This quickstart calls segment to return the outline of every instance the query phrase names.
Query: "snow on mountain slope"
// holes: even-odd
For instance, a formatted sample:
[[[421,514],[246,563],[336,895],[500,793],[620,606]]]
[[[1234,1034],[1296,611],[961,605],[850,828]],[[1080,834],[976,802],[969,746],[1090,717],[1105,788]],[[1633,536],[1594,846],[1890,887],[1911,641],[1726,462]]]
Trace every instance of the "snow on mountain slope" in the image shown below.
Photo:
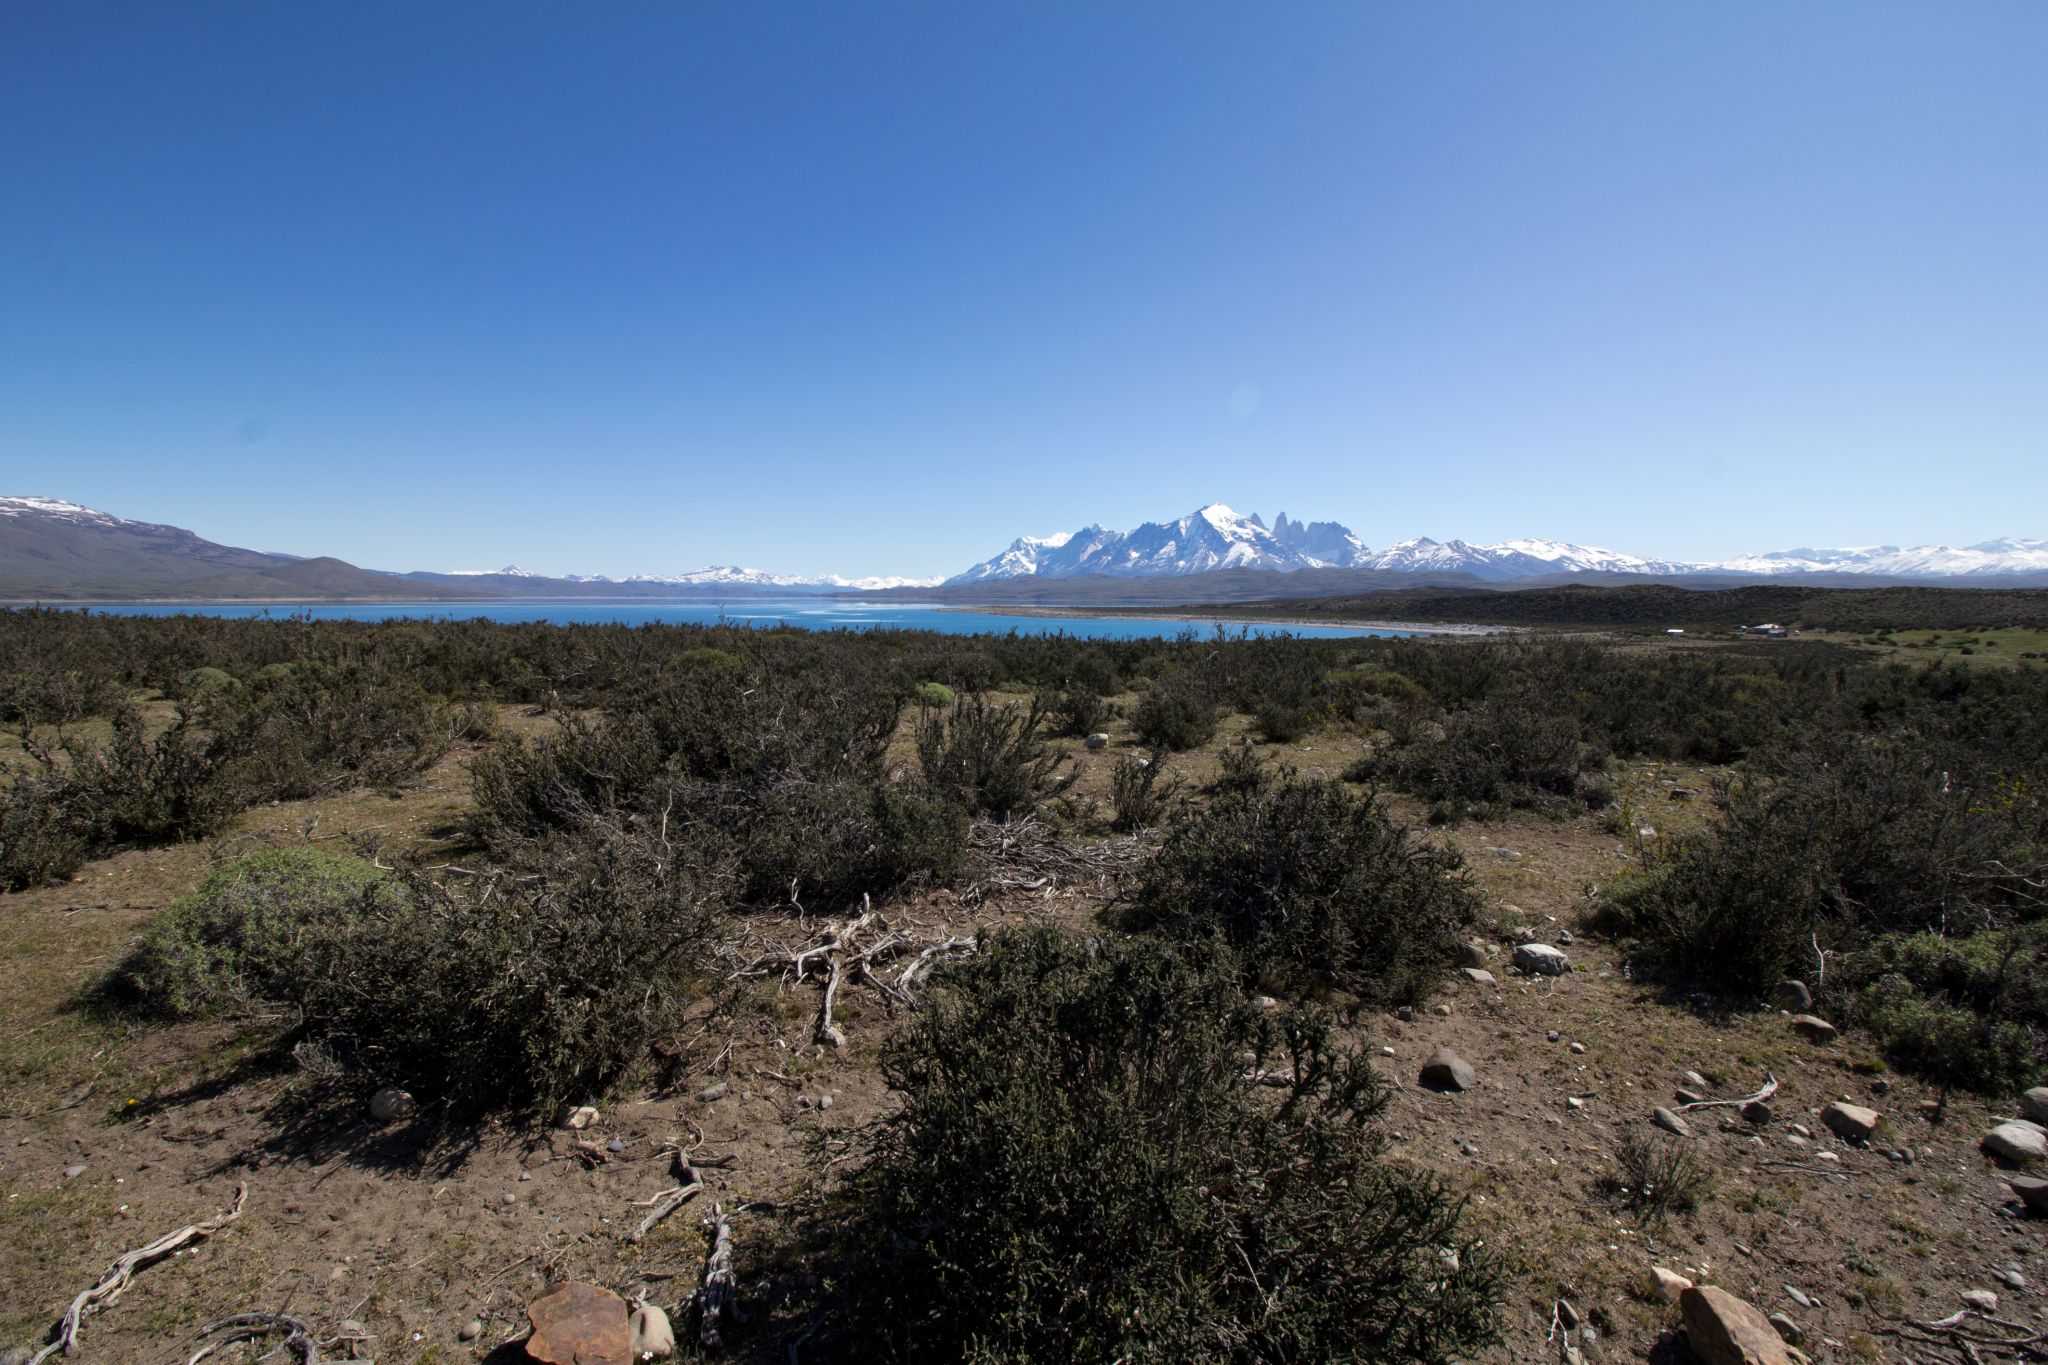
[[[81,505],[56,499],[32,496],[0,496],[0,515],[9,517],[32,516],[48,517],[73,523],[112,526],[127,524],[137,525]]]
[[[2048,572],[2048,540],[2007,537],[1959,548],[1935,545],[1904,548],[1888,545],[1827,549],[1799,548],[1740,557],[1715,567],[1734,572],[1778,574],[1808,572],[1862,573],[1879,576],[1928,578],[1975,577]]]
[[[1703,574],[1789,575],[1810,572],[1862,573],[1894,578],[1975,578],[2048,573],[2048,541],[2010,538],[1964,547],[1798,549],[1746,556],[1717,564],[1652,558],[1547,539],[1523,538],[1483,545],[1418,537],[1375,551],[1338,522],[1295,522],[1282,513],[1269,529],[1256,515],[1239,514],[1219,502],[1170,522],[1148,523],[1125,533],[1094,526],[1054,536],[1020,538],[1002,553],[945,581],[960,584],[1030,575],[1053,578],[1092,574],[1130,577],[1189,574],[1239,566],[1290,571],[1312,567],[1354,567],[1399,572],[1469,574],[1484,581],[1501,582],[1580,574],[1622,574],[1663,577]]]

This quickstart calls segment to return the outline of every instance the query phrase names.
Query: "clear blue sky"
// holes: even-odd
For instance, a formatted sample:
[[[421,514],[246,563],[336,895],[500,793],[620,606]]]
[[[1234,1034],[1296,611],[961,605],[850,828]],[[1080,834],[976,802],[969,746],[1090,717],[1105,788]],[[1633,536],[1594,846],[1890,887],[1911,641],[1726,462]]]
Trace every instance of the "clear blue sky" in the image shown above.
[[[1165,518],[1206,502],[1343,520],[1367,539],[1546,536],[1693,559],[1795,545],[2048,536],[2048,3],[1807,3],[998,4],[18,3],[0,15],[0,492],[56,495],[225,540],[397,569],[498,566],[622,573],[735,562],[794,572],[951,573],[1023,533]]]

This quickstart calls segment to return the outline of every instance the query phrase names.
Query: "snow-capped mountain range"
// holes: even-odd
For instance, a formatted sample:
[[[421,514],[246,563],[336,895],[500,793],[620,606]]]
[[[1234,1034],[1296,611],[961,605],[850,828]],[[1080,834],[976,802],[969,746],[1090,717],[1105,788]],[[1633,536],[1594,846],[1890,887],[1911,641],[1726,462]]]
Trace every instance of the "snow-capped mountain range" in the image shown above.
[[[891,589],[961,588],[1023,578],[1148,578],[1233,570],[1361,569],[1507,583],[1597,575],[1788,578],[1812,574],[1988,584],[2048,581],[2048,540],[2007,538],[1966,546],[1796,548],[1707,563],[1656,559],[1550,540],[1518,539],[1489,545],[1415,538],[1375,550],[1341,524],[1277,516],[1271,524],[1216,502],[1176,519],[1117,532],[1098,525],[1052,535],[1019,537],[1002,552],[950,578],[799,576],[721,565],[672,575],[542,575],[513,564],[501,569],[383,574],[334,561],[217,545],[180,528],[129,520],[49,497],[0,496],[0,569],[18,561],[23,591],[59,587],[76,592],[114,583],[142,588],[170,577],[240,574],[239,587],[325,585],[334,591],[415,590],[422,584],[458,596],[547,596],[551,594],[700,595],[730,590],[742,594],[825,594]]]
[[[1338,522],[1295,522],[1282,512],[1272,524],[1217,503],[1169,522],[1147,523],[1126,533],[1092,525],[1073,532],[1019,538],[1000,553],[946,580],[949,586],[1023,577],[1059,578],[1089,575],[1136,577],[1192,574],[1237,567],[1292,571],[1309,568],[1363,568],[1399,572],[1466,574],[1491,582],[1599,573],[1667,577],[1694,575],[1793,575],[1816,572],[1861,574],[1889,578],[1986,578],[2048,572],[2048,540],[2008,538],[1962,548],[1881,546],[1840,549],[1797,549],[1749,555],[1722,562],[1685,562],[1650,558],[1545,539],[1516,539],[1486,546],[1416,537],[1375,551]]]

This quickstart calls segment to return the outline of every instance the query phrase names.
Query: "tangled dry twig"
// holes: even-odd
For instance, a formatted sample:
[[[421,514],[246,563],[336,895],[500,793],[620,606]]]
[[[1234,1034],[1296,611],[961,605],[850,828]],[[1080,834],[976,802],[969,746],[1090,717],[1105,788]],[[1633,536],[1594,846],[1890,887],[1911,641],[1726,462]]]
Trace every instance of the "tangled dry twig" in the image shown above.
[[[28,1365],[39,1365],[54,1353],[70,1355],[75,1348],[85,1314],[111,1305],[127,1287],[136,1272],[179,1251],[189,1243],[203,1240],[240,1217],[247,1193],[246,1183],[239,1184],[230,1210],[198,1223],[190,1224],[120,1256],[92,1287],[78,1293],[57,1325],[55,1339],[32,1357]]]
[[[1074,843],[1048,830],[1033,817],[1007,821],[978,820],[970,829],[965,883],[955,896],[964,905],[975,905],[1010,892],[1049,892],[1062,886],[1108,892],[1115,880],[1149,854],[1151,848],[1134,837],[1089,844]]]
[[[848,921],[829,923],[813,942],[800,948],[780,945],[741,959],[738,948],[727,948],[722,954],[735,961],[730,980],[778,973],[791,982],[801,982],[814,975],[823,977],[823,993],[814,1031],[815,1041],[843,1048],[847,1039],[833,1018],[840,991],[849,979],[871,986],[891,1005],[915,1006],[915,990],[939,961],[975,952],[974,938],[936,933],[914,926],[896,928],[874,911],[864,895],[861,913]],[[908,954],[911,960],[891,977],[882,973],[883,964],[898,962]]]

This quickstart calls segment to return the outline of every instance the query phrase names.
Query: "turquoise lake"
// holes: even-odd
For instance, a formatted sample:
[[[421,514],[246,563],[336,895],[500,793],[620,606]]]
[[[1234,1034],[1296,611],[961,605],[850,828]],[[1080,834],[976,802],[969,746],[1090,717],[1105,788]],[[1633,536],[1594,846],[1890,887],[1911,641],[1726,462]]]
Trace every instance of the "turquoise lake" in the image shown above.
[[[259,617],[368,620],[421,619],[488,620],[511,623],[588,624],[727,624],[814,629],[914,629],[956,634],[1004,633],[1053,634],[1106,639],[1172,638],[1187,630],[1209,634],[1215,621],[1086,616],[1020,616],[900,601],[870,603],[844,599],[794,599],[720,604],[700,601],[528,602],[482,604],[420,603],[271,604],[217,603],[91,604],[90,611],[155,616],[194,614],[240,618]],[[1265,625],[1223,622],[1232,633],[1248,628],[1253,634],[1322,638],[1404,635],[1408,632],[1340,626]]]

